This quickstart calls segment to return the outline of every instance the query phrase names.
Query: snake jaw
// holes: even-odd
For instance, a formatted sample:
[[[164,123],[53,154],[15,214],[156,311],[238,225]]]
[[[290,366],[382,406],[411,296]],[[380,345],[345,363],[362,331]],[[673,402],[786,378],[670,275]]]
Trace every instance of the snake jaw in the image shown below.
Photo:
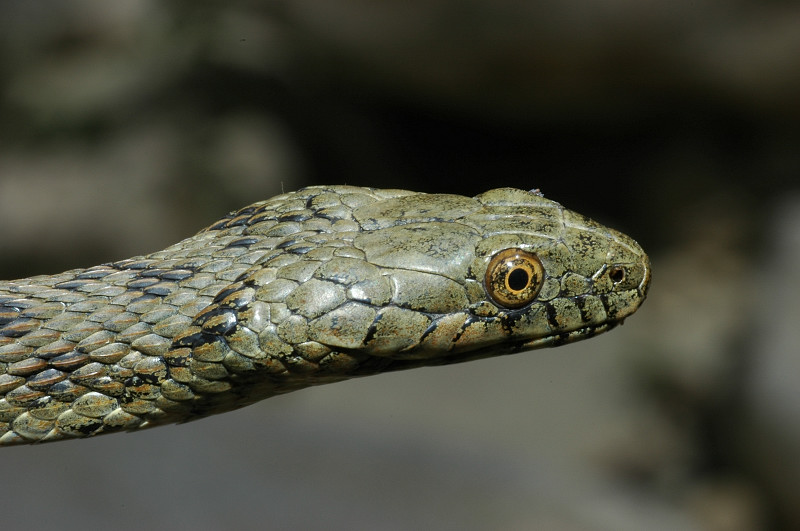
[[[531,350],[546,347],[553,347],[575,342],[581,340],[589,338],[608,331],[623,323],[619,322],[604,323],[597,325],[583,327],[569,332],[565,332],[536,339],[524,342],[521,351]]]

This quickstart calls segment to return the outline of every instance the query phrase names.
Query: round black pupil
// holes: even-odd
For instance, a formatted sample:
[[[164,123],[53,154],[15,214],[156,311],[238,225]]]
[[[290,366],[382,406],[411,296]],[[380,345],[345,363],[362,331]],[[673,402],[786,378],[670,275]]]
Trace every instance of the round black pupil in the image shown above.
[[[624,270],[621,268],[613,268],[610,273],[610,277],[612,281],[617,282],[621,282],[624,278]]]
[[[515,291],[520,291],[524,289],[528,286],[529,280],[529,275],[524,269],[520,268],[516,268],[511,271],[508,276],[508,284],[509,288]]]

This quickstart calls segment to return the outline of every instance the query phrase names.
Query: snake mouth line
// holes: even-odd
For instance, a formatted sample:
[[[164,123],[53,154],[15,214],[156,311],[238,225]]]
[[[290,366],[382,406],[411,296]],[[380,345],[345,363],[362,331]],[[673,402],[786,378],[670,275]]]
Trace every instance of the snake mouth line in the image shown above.
[[[618,325],[623,324],[620,320],[619,322],[604,323],[597,325],[592,325],[583,327],[570,331],[534,339],[520,344],[519,351],[529,350],[538,348],[559,346],[565,344],[571,343],[581,339],[592,337],[612,329]]]

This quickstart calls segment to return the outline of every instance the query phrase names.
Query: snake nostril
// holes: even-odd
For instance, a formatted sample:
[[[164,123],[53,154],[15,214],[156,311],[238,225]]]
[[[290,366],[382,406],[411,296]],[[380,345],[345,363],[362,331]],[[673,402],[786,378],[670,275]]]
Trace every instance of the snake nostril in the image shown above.
[[[609,268],[609,278],[615,283],[619,283],[625,280],[626,275],[625,268],[621,266],[613,266]]]

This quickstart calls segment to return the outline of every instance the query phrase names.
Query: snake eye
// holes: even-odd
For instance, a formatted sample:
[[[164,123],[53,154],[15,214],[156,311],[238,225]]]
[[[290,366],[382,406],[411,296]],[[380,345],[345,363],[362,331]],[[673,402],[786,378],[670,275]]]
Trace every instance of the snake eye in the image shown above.
[[[544,279],[544,268],[536,255],[520,249],[512,248],[500,252],[493,256],[487,268],[484,281],[485,289],[493,301],[500,306],[508,308],[519,308],[531,303],[540,290]]]

